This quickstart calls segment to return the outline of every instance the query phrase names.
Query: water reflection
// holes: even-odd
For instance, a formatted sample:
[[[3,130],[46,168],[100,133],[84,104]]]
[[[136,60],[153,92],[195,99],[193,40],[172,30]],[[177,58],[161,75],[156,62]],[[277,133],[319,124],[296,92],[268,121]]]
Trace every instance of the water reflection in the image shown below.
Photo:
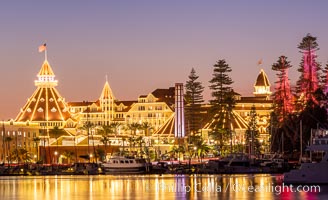
[[[302,191],[296,192],[286,191],[288,187],[282,189],[282,176],[262,175],[168,175],[120,176],[101,175],[97,176],[43,176],[31,177],[0,177],[0,189],[1,199],[52,199],[56,200],[65,199],[76,199],[80,200],[87,199],[93,200],[102,199],[154,199],[158,200],[163,199],[167,200],[172,199],[203,199],[207,198],[226,199],[328,199],[327,186],[321,186],[321,192],[306,192]]]

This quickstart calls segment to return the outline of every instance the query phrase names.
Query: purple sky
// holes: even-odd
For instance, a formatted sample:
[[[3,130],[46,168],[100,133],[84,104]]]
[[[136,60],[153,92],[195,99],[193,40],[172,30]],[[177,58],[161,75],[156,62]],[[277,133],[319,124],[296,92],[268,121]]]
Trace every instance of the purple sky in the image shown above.
[[[44,1],[33,2],[29,1],[0,3],[0,86],[0,120],[14,118],[35,90],[34,81],[45,56],[37,51],[38,46],[46,41],[48,48],[48,59],[60,84],[57,88],[66,101],[98,100],[107,75],[114,94],[119,100],[135,100],[140,94],[147,94],[158,88],[168,88],[178,82],[185,82],[193,66],[205,87],[204,98],[211,99],[208,81],[212,76],[213,64],[219,59],[225,59],[232,69],[231,77],[234,81],[234,90],[244,95],[252,95],[254,81],[262,67],[267,73],[272,84],[276,80],[270,66],[283,54],[287,56],[293,66],[290,70],[292,85],[299,76],[297,69],[301,59],[297,46],[303,37],[308,33],[318,37],[319,48],[318,61],[324,64],[328,62],[328,28],[327,24],[328,14],[328,1],[299,1],[161,1],[161,3],[152,1],[118,1],[114,2],[100,1],[56,1],[51,3]],[[264,63],[257,67],[257,62],[262,58]]]

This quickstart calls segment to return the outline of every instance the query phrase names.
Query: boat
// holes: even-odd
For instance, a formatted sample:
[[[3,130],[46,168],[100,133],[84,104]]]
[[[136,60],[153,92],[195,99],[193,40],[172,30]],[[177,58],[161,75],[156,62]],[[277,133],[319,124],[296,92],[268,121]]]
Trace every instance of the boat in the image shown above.
[[[259,167],[254,167],[251,165],[251,161],[248,156],[247,154],[241,153],[232,153],[220,159],[210,159],[206,166],[208,172],[211,173],[232,173],[236,174],[245,173],[257,173],[261,172]]]
[[[282,157],[283,156],[278,154],[274,153],[276,154],[262,154],[260,158],[256,160],[256,164],[261,168],[263,172],[278,173],[280,173],[285,172],[290,170],[290,168],[287,160]]]
[[[149,166],[148,165],[145,159],[139,158],[128,157],[120,156],[113,156],[107,160],[107,162],[102,163],[102,166],[105,173],[141,173],[146,172]]]
[[[322,152],[323,158],[318,162],[314,162],[302,163],[299,169],[292,170],[289,172],[284,174],[284,183],[291,184],[328,184],[328,175],[327,171],[328,167],[328,130],[323,131],[321,130],[317,130],[311,140],[311,145],[306,149],[312,152]]]
[[[222,159],[220,161],[223,165],[223,173],[232,173],[236,174],[245,173],[259,173],[260,171],[260,169],[251,165],[251,160],[247,154],[243,153],[233,153]]]

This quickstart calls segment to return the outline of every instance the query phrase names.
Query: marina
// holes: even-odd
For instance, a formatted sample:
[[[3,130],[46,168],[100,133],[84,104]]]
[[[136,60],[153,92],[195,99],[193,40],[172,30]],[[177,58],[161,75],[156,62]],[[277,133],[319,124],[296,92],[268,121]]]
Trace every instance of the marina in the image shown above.
[[[327,171],[328,167],[328,132],[321,132],[316,134],[315,134],[311,142],[313,143],[306,149],[310,152],[311,156],[313,152],[322,152],[322,158],[318,162],[310,160],[310,162],[302,163],[299,169],[293,170],[284,174],[284,183],[305,184],[328,184],[328,175]]]
[[[289,167],[288,163],[283,164],[286,167],[280,167],[276,165],[268,166],[262,166],[258,163],[241,162],[236,160],[228,162],[224,159],[213,159],[207,160],[201,163],[196,161],[196,162],[189,163],[185,161],[172,161],[146,162],[145,159],[126,157],[114,157],[103,163],[84,163],[62,164],[14,164],[10,165],[4,164],[0,167],[0,176],[5,176],[9,175],[14,176],[21,175],[19,176],[42,175],[79,175],[124,174],[246,174],[244,173],[253,174],[274,174],[286,172],[290,170],[291,166]]]
[[[328,19],[328,1],[256,1],[102,1],[54,2],[11,1],[3,2],[0,7],[1,36],[0,41],[0,95],[0,200],[72,200],[125,199],[184,200],[190,199],[285,200],[328,200],[328,27],[324,19]]]

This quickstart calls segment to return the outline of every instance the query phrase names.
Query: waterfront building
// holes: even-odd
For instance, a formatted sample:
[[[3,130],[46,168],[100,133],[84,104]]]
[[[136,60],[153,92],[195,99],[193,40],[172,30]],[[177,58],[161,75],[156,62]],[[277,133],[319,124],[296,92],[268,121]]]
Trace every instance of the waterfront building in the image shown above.
[[[106,82],[99,99],[93,102],[69,102],[68,104],[70,111],[78,121],[78,126],[82,126],[87,122],[89,122],[95,126],[109,125],[114,122],[118,122],[123,126],[119,128],[119,134],[128,134],[129,130],[124,129],[124,125],[135,123],[143,124],[141,123],[148,122],[153,132],[166,123],[166,121],[174,115],[173,107],[174,103],[174,87],[167,89],[157,89],[147,95],[140,95],[136,101],[120,101],[115,99],[107,80]],[[141,132],[141,129],[136,132]]]
[[[109,134],[109,144],[108,152],[113,152],[119,150],[125,150],[130,144],[127,138],[133,136],[142,136],[147,139],[146,145],[155,147],[159,150],[168,151],[170,146],[174,145],[175,141],[175,86],[167,89],[156,89],[148,94],[139,96],[137,100],[125,101],[116,99],[107,79],[99,98],[94,101],[67,102],[56,89],[58,82],[52,69],[47,59],[45,59],[35,81],[36,89],[13,121],[3,122],[2,135],[2,147],[0,151],[2,160],[6,160],[5,148],[7,147],[5,140],[6,134],[16,139],[6,143],[19,147],[23,147],[34,153],[37,158],[45,159],[49,162],[59,162],[65,152],[74,152],[76,159],[80,156],[86,155],[90,158],[95,152],[95,147],[105,149],[105,147],[101,133],[104,127],[114,123],[118,124],[117,130]],[[267,145],[269,136],[267,129],[269,123],[272,101],[270,97],[270,83],[265,73],[262,69],[256,80],[253,97],[243,97],[236,94],[236,104],[233,110],[233,117],[230,123],[223,126],[230,126],[234,134],[234,144],[241,144],[245,142],[244,137],[249,118],[250,109],[254,105],[256,109],[260,134],[262,143]],[[201,128],[198,133],[211,144],[210,134],[213,128],[213,115],[210,111],[212,105],[204,104],[201,108]],[[147,131],[140,127],[133,131],[127,127],[135,123],[140,125],[147,123]],[[49,149],[49,156],[45,155],[46,149]],[[53,133],[56,128],[61,131]],[[36,148],[40,149],[36,156]],[[184,123],[187,130],[188,122]]]
[[[269,79],[263,69],[261,69],[255,81],[253,96],[242,96],[238,94],[235,95],[235,99],[236,103],[232,111],[230,121],[228,120],[228,113],[224,111],[224,119],[223,128],[230,129],[232,132],[232,145],[246,145],[245,137],[245,133],[247,129],[250,118],[250,114],[252,106],[255,106],[257,126],[259,133],[259,140],[262,145],[263,151],[269,151],[270,138],[268,129],[270,120],[270,113],[273,111],[272,106],[273,100],[270,99],[271,91]],[[214,128],[217,123],[216,113],[211,112],[211,104],[203,104],[201,107],[200,120],[202,127],[197,133],[211,144],[215,145],[216,140],[211,137]],[[161,142],[158,138],[154,141],[165,144],[173,144],[172,139],[172,135],[174,135],[174,118],[170,118],[165,125],[155,132],[154,136],[160,138],[165,138]],[[188,127],[188,122],[186,119],[186,127]],[[246,151],[246,147],[243,149]]]
[[[38,123],[41,128],[45,129],[51,129],[56,126],[62,128],[72,128],[76,126],[76,121],[72,117],[67,104],[64,99],[55,88],[59,82],[55,79],[55,75],[48,61],[46,59],[42,65],[41,69],[37,75],[38,79],[35,82],[36,89],[32,95],[27,101],[25,105],[21,108],[19,113],[14,121],[17,122],[33,122]]]
[[[263,147],[265,151],[269,151],[269,142],[270,138],[268,129],[270,121],[270,114],[273,110],[272,105],[274,101],[270,98],[271,92],[269,79],[263,69],[261,69],[259,74],[256,79],[254,86],[254,93],[253,91],[254,96],[246,97],[239,96],[236,100],[236,104],[234,110],[238,115],[248,123],[250,119],[250,114],[252,106],[255,106],[257,127],[259,132],[259,140]]]
[[[9,152],[13,150],[13,146],[16,150],[19,148],[23,148],[27,150],[31,153],[32,159],[37,159],[41,155],[37,155],[36,147],[48,145],[56,140],[54,138],[50,138],[49,131],[55,127],[65,128],[68,131],[76,126],[76,120],[72,117],[64,98],[59,93],[56,89],[58,82],[55,78],[55,75],[47,59],[45,59],[37,76],[37,80],[35,82],[36,89],[26,103],[20,110],[20,111],[15,119],[3,123],[2,132],[2,143],[1,156],[3,161],[7,161],[18,162],[13,160]]]
[[[165,124],[170,119],[174,116],[174,87],[166,89],[157,89],[147,95],[140,95],[136,101],[122,101],[115,99],[107,79],[99,98],[95,101],[66,102],[55,87],[59,84],[47,59],[45,59],[35,81],[36,89],[26,103],[22,108],[15,119],[8,122],[3,122],[4,130],[2,136],[4,141],[7,133],[18,138],[24,133],[20,130],[30,130],[32,126],[32,131],[26,132],[29,141],[38,139],[38,143],[32,147],[40,147],[38,158],[44,159],[49,162],[59,161],[63,152],[68,151],[81,155],[87,154],[89,156],[96,152],[91,147],[97,146],[103,148],[104,144],[101,141],[102,137],[100,133],[103,127],[119,122],[118,135],[114,134],[110,135],[109,142],[111,145],[110,151],[112,152],[122,146],[129,146],[128,142],[123,142],[123,138],[131,136],[132,132],[126,128],[130,124],[137,123],[141,125],[144,123],[148,124],[148,134],[151,134]],[[147,132],[140,127],[136,131],[137,136],[143,136]],[[3,147],[0,151],[2,157],[5,157],[3,149],[6,145],[2,142]],[[53,129],[59,129],[59,133],[53,133]],[[24,147],[30,147],[31,142]],[[50,153],[45,153],[47,148]],[[10,144],[18,144],[11,141]]]
[[[37,123],[33,122],[16,122],[13,120],[8,121],[2,121],[0,128],[1,137],[0,138],[0,163],[16,163],[15,158],[23,155],[16,155],[20,153],[19,149],[24,149],[28,151],[28,156],[32,159],[37,159],[37,156],[39,140],[35,138],[37,138],[39,134],[39,127]],[[22,159],[21,162],[25,162]]]

